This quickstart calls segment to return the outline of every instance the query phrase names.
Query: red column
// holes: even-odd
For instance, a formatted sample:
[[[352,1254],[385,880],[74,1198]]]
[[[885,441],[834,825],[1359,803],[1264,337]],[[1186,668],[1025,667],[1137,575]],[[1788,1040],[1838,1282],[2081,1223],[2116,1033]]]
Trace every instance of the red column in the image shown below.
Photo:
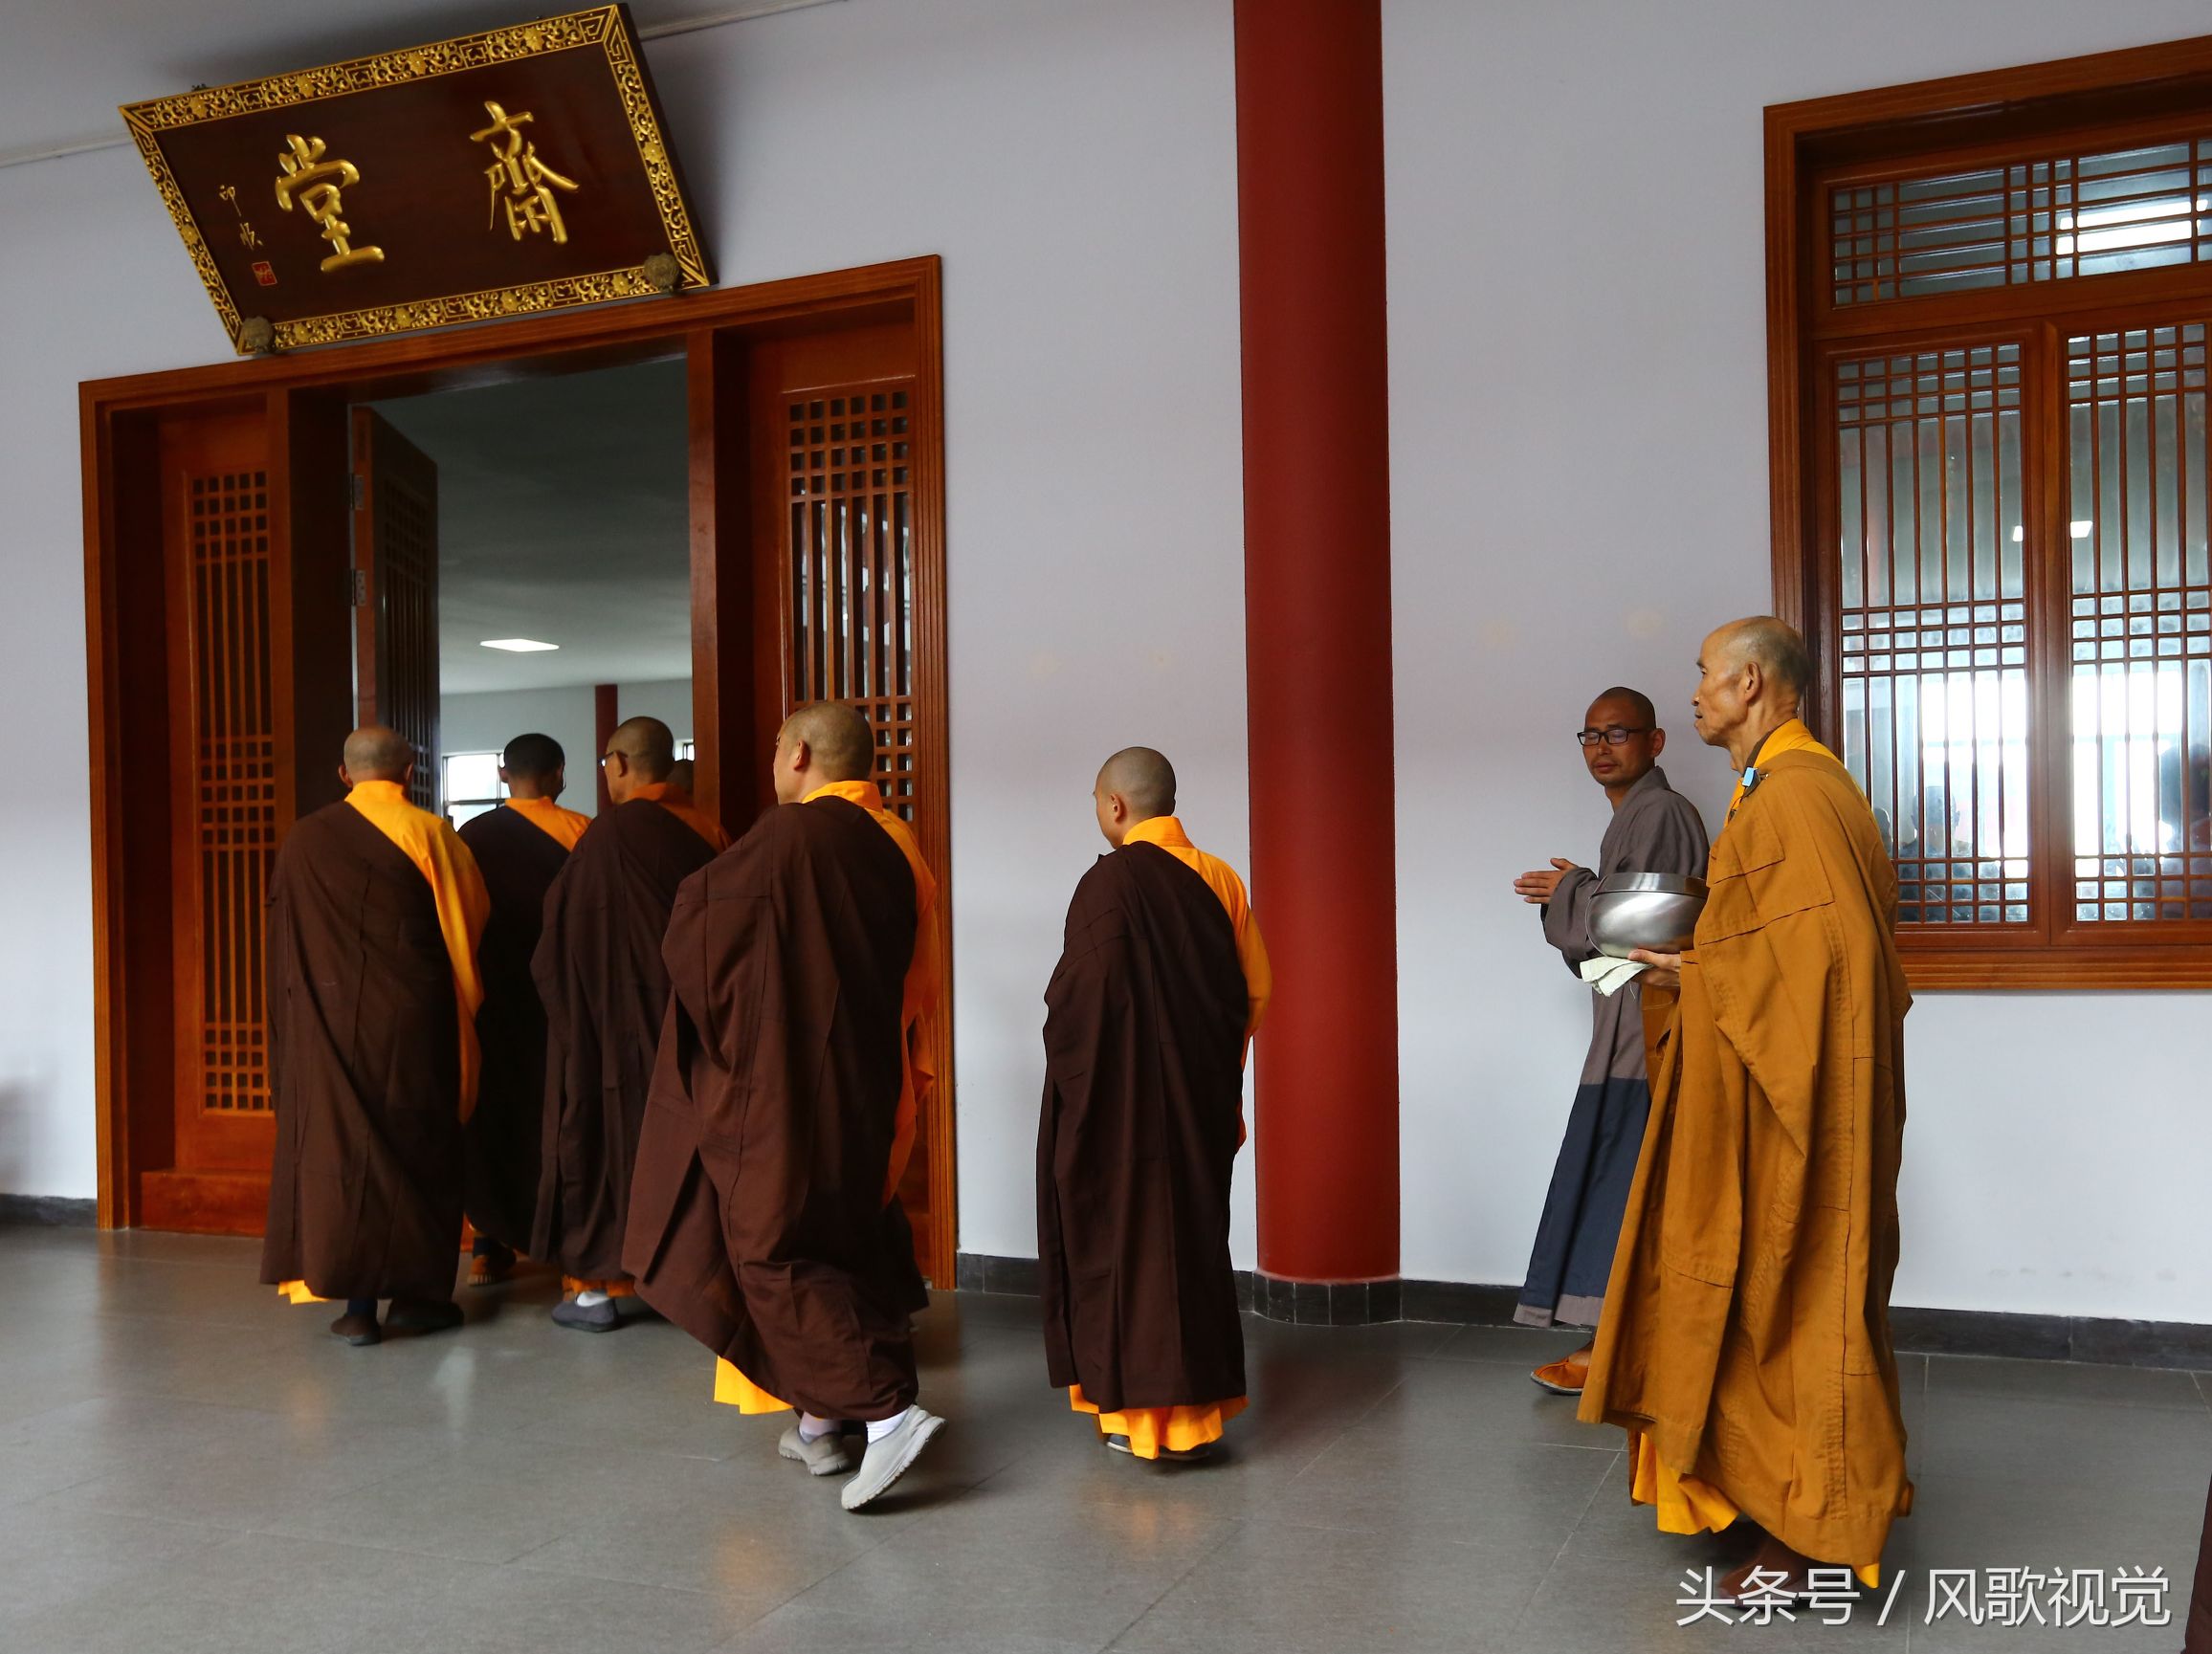
[[[595,741],[596,749],[592,757],[593,772],[596,778],[596,808],[598,813],[607,814],[612,806],[601,756],[606,752],[608,741],[619,724],[618,702],[618,686],[614,684],[594,685]]]
[[[1253,886],[1278,984],[1257,1056],[1257,1186],[1260,1271],[1282,1280],[1327,1282],[1394,1278],[1400,1264],[1393,753],[1382,64],[1379,0],[1235,0],[1235,31],[1242,317],[1247,638]]]

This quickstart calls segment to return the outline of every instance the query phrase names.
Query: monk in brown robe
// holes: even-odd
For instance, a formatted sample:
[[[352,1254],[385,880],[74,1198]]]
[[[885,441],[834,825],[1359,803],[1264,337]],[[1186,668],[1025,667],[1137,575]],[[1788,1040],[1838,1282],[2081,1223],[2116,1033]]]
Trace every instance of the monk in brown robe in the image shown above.
[[[839,1496],[847,1511],[866,1507],[901,1476],[943,1422],[919,1405],[910,1315],[927,1303],[897,1188],[912,1140],[914,1111],[927,1092],[927,1016],[935,1007],[934,886],[907,827],[886,809],[870,777],[877,749],[866,719],[847,705],[821,702],[796,712],[779,734],[773,767],[778,806],[764,812],[733,850],[683,885],[664,950],[673,989],[640,1148],[626,1258],[645,1300],[721,1357],[719,1395],[749,1412],[798,1411],[778,1450],[819,1477],[849,1468],[845,1427],[865,1427],[866,1455]]]
[[[507,742],[498,773],[509,795],[501,807],[477,815],[458,828],[483,877],[492,905],[478,955],[486,993],[476,1023],[484,1064],[477,1105],[466,1128],[466,1212],[475,1232],[471,1286],[489,1286],[506,1277],[531,1241],[541,1170],[545,1093],[546,1021],[530,964],[541,935],[545,895],[591,819],[557,805],[564,786],[564,754],[558,741],[543,734],[525,734]]]
[[[1896,1201],[1904,1111],[1902,1023],[1910,1003],[1893,935],[1897,883],[1871,810],[1846,769],[1798,717],[1812,668],[1804,643],[1782,622],[1760,616],[1723,627],[1704,641],[1692,715],[1706,742],[1726,748],[1741,778],[1708,868],[1709,897],[1686,954],[1642,953],[1647,1011],[1666,1014],[1651,1061],[1651,1107],[1579,1417],[1622,1425],[1628,1431],[1631,1497],[1655,1506],[1663,1532],[1719,1531],[1743,1514],[1765,1533],[1761,1549],[1717,1585],[1722,1600],[1804,1593],[1810,1568],[1850,1569],[1873,1585],[1890,1524],[1912,1506],[1888,1303],[1900,1243]]]
[[[357,1347],[380,1342],[377,1300],[391,1299],[384,1329],[430,1333],[460,1323],[453,1293],[463,1198],[461,1132],[477,1089],[474,1015],[483,996],[476,957],[489,904],[471,852],[443,819],[416,808],[405,797],[415,756],[410,742],[392,730],[367,726],[348,736],[340,771],[348,797],[298,820],[277,852],[270,892],[271,1081],[277,1127],[261,1275],[295,1296],[344,1300],[331,1333]]]
[[[634,1158],[669,984],[660,948],[678,885],[728,845],[719,827],[668,786],[675,743],[667,724],[638,717],[612,731],[603,760],[612,807],[595,818],[554,880],[545,899],[542,931],[531,963],[548,1029],[541,1175],[530,1254],[564,1270],[564,1297],[552,1312],[556,1324],[581,1331],[608,1332],[623,1324],[616,1301],[633,1294],[621,1260]]]
[[[1039,1253],[1049,1376],[1113,1448],[1147,1460],[1201,1459],[1247,1404],[1243,1347],[1229,1247],[1229,1198],[1234,1158],[1245,1138],[1241,1111],[1245,1049],[1272,992],[1268,955],[1240,879],[1227,864],[1194,848],[1175,815],[1176,775],[1163,755],[1140,746],[1117,753],[1102,767],[1093,794],[1097,825],[1113,850],[1084,874],[1068,911],[1063,955],[1047,987],[1046,1072],[1038,1143]]]

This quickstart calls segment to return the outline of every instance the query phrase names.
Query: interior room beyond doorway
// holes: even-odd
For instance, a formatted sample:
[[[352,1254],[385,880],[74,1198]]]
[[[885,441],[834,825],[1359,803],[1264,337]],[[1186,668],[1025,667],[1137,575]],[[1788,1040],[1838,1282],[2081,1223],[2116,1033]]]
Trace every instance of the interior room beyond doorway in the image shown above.
[[[694,747],[685,364],[676,358],[374,403],[372,409],[436,469],[435,673],[434,806],[456,826],[503,800],[498,757],[509,739],[527,731],[552,736],[568,757],[565,807],[596,814],[596,759],[605,739],[601,719],[649,715],[667,722],[684,758]],[[363,717],[389,712],[365,693]]]

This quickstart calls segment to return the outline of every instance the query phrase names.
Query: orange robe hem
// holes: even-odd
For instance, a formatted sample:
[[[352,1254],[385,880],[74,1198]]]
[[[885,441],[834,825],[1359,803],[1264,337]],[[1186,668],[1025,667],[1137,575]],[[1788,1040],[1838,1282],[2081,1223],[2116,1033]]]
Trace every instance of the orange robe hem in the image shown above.
[[[1094,1416],[1100,1436],[1118,1435],[1126,1439],[1135,1457],[1155,1461],[1161,1451],[1187,1452],[1220,1440],[1227,1422],[1246,1411],[1250,1401],[1245,1396],[1205,1404],[1135,1408],[1107,1413],[1086,1398],[1079,1383],[1069,1388],[1071,1410]]]
[[[1630,1459],[1630,1497],[1633,1504],[1654,1506],[1659,1532],[1682,1535],[1724,1532],[1741,1513],[1721,1490],[1692,1476],[1680,1474],[1665,1464],[1650,1435],[1631,1429],[1627,1431]],[[1869,1589],[1880,1588],[1879,1561],[1853,1565],[1854,1576]]]

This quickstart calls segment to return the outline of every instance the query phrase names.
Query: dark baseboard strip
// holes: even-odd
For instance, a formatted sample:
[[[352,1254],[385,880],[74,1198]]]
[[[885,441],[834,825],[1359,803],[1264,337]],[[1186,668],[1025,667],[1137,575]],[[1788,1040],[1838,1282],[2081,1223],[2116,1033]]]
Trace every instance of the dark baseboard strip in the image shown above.
[[[1901,1307],[1891,1308],[1891,1327],[1896,1349],[1907,1353],[2007,1357],[2212,1371],[2212,1325]],[[1511,1286],[1409,1280],[1351,1283],[1293,1283],[1239,1269],[1236,1274],[1239,1309],[1272,1320],[1297,1324],[1348,1326],[1405,1321],[1477,1326],[1512,1326],[1519,1291]],[[1033,1296],[1038,1290],[1037,1261],[963,1253],[957,1259],[960,1290]]]
[[[64,1226],[93,1226],[97,1221],[97,1201],[90,1199],[0,1194],[0,1224],[32,1224]]]

